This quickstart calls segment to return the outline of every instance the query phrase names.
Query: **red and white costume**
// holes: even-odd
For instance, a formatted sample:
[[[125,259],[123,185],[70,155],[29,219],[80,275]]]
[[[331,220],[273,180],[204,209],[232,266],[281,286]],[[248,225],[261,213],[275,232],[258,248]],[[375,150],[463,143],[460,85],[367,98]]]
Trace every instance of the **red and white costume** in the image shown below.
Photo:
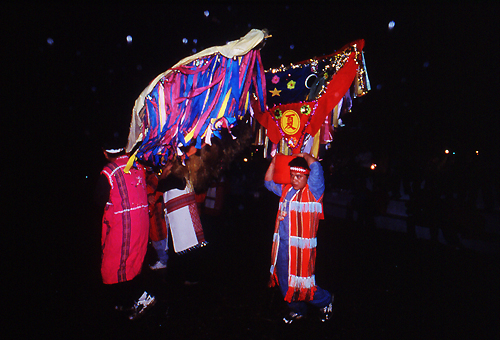
[[[140,273],[147,248],[149,228],[149,221],[145,174],[144,169],[131,168],[129,174],[123,171],[129,158],[124,155],[104,167],[101,174],[105,175],[111,188],[109,198],[105,208],[102,223],[102,236],[101,240],[102,254],[101,271],[103,282],[108,285],[131,280]]]

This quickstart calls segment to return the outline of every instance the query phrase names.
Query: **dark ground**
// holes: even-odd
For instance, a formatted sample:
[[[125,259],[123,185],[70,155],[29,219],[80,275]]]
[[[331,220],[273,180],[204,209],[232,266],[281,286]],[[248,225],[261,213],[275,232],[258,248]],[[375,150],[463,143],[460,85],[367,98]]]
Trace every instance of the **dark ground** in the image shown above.
[[[295,339],[499,339],[499,262],[497,256],[482,254],[465,249],[458,250],[425,240],[411,241],[403,234],[380,229],[370,232],[357,228],[349,222],[328,217],[321,222],[318,236],[317,283],[335,294],[334,316],[330,323],[322,324],[313,310],[308,320],[287,326],[280,319],[288,312],[277,290],[267,287],[271,242],[277,198],[259,188],[260,198],[237,195],[226,196],[224,210],[219,217],[202,216],[209,246],[199,250],[202,264],[199,274],[200,282],[193,286],[184,286],[179,265],[182,260],[176,255],[170,253],[169,268],[161,272],[152,272],[146,267],[142,273],[159,301],[142,319],[131,322],[125,316],[111,309],[101,283],[99,270],[100,250],[100,231],[99,218],[86,196],[91,191],[82,189],[81,202],[67,202],[61,207],[39,199],[39,212],[25,222],[38,226],[25,241],[30,249],[16,254],[20,261],[12,261],[11,269],[17,274],[9,275],[14,286],[8,299],[12,313],[13,338],[152,339]],[[146,264],[155,262],[154,253],[148,252]],[[69,215],[57,213],[70,208]]]
[[[226,196],[225,210],[219,217],[203,220],[209,246],[202,250],[201,280],[197,286],[183,286],[179,259],[173,253],[165,275],[143,271],[159,301],[145,317],[132,323],[109,308],[100,276],[100,221],[90,199],[94,179],[102,168],[100,146],[89,147],[108,123],[128,125],[130,108],[138,94],[154,76],[190,53],[191,46],[179,46],[182,37],[196,37],[209,47],[247,32],[246,22],[258,28],[269,27],[274,35],[263,51],[270,67],[327,53],[353,39],[366,38],[367,64],[374,92],[358,103],[350,125],[362,127],[352,140],[364,140],[377,151],[387,144],[391,150],[428,160],[430,150],[443,143],[485,148],[484,155],[498,159],[498,96],[485,96],[485,90],[498,88],[498,36],[486,33],[498,31],[498,2],[454,5],[446,3],[413,5],[403,10],[391,2],[367,7],[354,2],[346,7],[333,1],[329,10],[317,10],[314,6],[292,5],[293,13],[272,11],[249,3],[252,10],[216,24],[207,21],[201,26],[185,19],[191,11],[205,10],[190,3],[185,15],[169,16],[170,2],[160,9],[142,4],[126,10],[111,3],[104,9],[82,6],[32,5],[19,2],[5,6],[5,44],[6,98],[2,118],[4,142],[0,180],[2,196],[2,250],[3,316],[2,338],[23,339],[160,339],[296,339],[500,339],[499,257],[463,249],[458,250],[425,240],[411,241],[403,234],[380,229],[368,233],[343,220],[328,218],[320,224],[316,281],[336,295],[335,314],[331,323],[321,324],[314,315],[300,324],[287,326],[280,321],[287,309],[276,290],[267,288],[271,241],[278,199],[263,191],[259,201],[243,189],[239,196]],[[132,30],[138,44],[132,49],[116,43]],[[397,22],[396,30],[386,34],[389,19]],[[308,27],[322,27],[319,35]],[[48,37],[56,41],[52,47],[47,44]],[[149,253],[146,265],[155,261]],[[256,178],[262,181],[263,172],[257,172]],[[498,170],[492,170],[492,177],[498,178]]]

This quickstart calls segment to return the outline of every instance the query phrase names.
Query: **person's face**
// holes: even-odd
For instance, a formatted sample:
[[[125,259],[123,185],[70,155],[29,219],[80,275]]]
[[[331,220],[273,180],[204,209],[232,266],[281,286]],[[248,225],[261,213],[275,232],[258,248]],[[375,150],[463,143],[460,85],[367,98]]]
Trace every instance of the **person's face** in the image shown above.
[[[307,183],[308,176],[306,174],[299,172],[294,171],[290,171],[290,175],[292,187],[296,190],[299,190],[305,187]]]

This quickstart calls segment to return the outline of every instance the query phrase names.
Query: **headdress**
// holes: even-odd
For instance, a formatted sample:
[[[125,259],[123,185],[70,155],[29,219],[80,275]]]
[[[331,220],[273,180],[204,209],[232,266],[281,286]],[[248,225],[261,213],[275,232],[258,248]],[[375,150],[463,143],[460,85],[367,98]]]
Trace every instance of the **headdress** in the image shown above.
[[[300,172],[306,174],[307,176],[310,172],[310,170],[300,167],[295,166],[291,166],[293,167],[290,167],[290,171]]]
[[[112,154],[120,153],[120,152],[124,151],[124,148],[120,148],[116,149],[105,149],[106,152]]]

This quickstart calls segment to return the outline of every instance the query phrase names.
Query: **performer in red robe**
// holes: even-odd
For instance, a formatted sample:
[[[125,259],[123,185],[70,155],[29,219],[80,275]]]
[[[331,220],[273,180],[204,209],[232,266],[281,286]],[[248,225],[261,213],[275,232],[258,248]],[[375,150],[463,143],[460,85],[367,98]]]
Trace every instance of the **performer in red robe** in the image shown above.
[[[322,203],[324,188],[324,179],[321,164],[313,157],[308,154],[299,154],[287,164],[290,166],[290,184],[279,184],[274,182],[276,156],[272,161],[265,175],[265,187],[280,197],[279,209],[276,220],[273,240],[271,274],[271,286],[278,285],[291,311],[283,320],[287,323],[291,323],[305,316],[307,311],[306,302],[320,309],[321,321],[325,322],[330,319],[333,308],[333,295],[316,285],[315,276],[316,247],[317,241],[316,237],[319,221],[323,217]]]
[[[142,290],[142,285],[137,278],[141,271],[147,247],[149,228],[148,203],[147,201],[145,171],[143,168],[131,168],[128,174],[123,171],[129,158],[123,148],[105,148],[103,152],[109,163],[105,165],[98,180],[97,195],[98,204],[104,207],[102,227],[101,247],[102,251],[101,272],[103,282],[109,289],[117,310],[123,310],[132,309],[129,319],[134,319],[155,303],[155,297]]]

